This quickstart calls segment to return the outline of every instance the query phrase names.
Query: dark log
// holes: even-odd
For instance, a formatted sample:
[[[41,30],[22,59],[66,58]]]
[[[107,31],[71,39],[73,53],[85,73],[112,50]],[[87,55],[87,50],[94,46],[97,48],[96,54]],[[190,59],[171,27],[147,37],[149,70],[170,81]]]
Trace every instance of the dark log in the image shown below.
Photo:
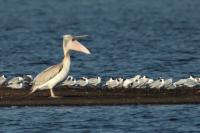
[[[13,89],[2,87],[0,89],[0,106],[63,106],[61,105],[68,106],[74,106],[97,105],[120,105],[143,104],[200,104],[200,92],[198,88],[179,88],[172,90],[167,90],[163,89],[159,90],[153,89],[126,89],[122,88],[110,89],[94,88],[90,87],[84,88],[75,88],[63,87],[55,88],[54,91],[56,95],[61,96],[60,98],[50,98],[49,90],[43,90],[37,91],[30,95],[30,88],[22,89]]]

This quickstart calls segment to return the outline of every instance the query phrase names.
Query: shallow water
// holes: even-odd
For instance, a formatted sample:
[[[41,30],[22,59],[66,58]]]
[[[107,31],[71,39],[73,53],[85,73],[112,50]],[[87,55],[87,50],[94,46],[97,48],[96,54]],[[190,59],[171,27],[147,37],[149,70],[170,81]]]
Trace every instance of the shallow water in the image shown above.
[[[89,0],[28,0],[1,0],[0,3],[0,62],[0,74],[5,74],[8,76],[14,76],[24,74],[30,74],[35,75],[48,66],[58,63],[62,58],[62,34],[72,34],[76,35],[87,34],[91,36],[88,39],[80,41],[84,44],[91,50],[92,54],[88,56],[83,54],[74,52],[71,54],[72,62],[70,74],[77,77],[86,76],[94,76],[99,75],[105,78],[112,76],[116,77],[121,76],[130,77],[137,74],[144,74],[153,78],[164,77],[162,78],[172,77],[176,79],[193,75],[200,75],[200,15],[200,0],[169,0],[165,1],[161,0],[103,0],[99,1]],[[57,132],[122,132],[188,132],[190,131],[199,132],[199,105],[171,105],[169,106],[123,106],[103,107],[99,106],[95,107],[54,107],[28,108],[0,108],[0,132],[23,132],[27,131],[40,132],[48,131]]]

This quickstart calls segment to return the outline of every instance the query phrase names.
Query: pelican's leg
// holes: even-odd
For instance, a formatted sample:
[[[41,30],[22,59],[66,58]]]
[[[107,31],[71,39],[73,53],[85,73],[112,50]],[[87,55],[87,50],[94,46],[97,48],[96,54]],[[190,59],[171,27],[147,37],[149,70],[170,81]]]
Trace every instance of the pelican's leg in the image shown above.
[[[51,96],[50,97],[54,98],[58,98],[60,96],[56,96],[54,93],[52,88],[51,87],[50,92]]]
[[[28,94],[30,95],[36,91],[38,89],[36,88],[32,88],[30,93]]]

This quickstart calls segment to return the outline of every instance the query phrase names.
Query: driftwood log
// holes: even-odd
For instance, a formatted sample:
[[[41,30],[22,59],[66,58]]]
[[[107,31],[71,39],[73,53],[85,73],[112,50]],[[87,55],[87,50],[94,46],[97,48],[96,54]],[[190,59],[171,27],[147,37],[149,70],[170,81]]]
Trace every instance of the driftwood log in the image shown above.
[[[173,90],[169,90],[143,89],[126,89],[122,88],[110,89],[94,88],[90,87],[84,88],[75,88],[63,87],[55,88],[54,91],[56,95],[61,96],[60,98],[50,98],[49,95],[50,95],[49,90],[36,91],[35,93],[30,95],[30,88],[22,89],[13,89],[2,87],[0,89],[0,106],[64,106],[74,106],[97,105],[120,105],[143,104],[200,104],[200,92],[198,88],[178,88]]]

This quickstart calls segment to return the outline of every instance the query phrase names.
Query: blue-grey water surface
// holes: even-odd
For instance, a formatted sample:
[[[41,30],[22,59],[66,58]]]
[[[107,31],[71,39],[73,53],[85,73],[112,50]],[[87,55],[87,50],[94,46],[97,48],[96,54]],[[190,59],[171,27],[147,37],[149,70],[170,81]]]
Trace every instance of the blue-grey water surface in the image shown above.
[[[199,113],[200,107],[196,105],[168,105],[152,106],[148,105],[142,106],[110,106],[74,107],[23,107],[1,108],[0,111],[1,116],[0,119],[0,132],[15,132],[19,133],[24,132],[47,132],[58,133],[56,132],[79,133],[122,133],[120,132],[129,133],[133,133],[137,132],[144,133],[173,133],[180,132],[178,133],[189,132],[200,132],[200,128]]]
[[[35,75],[48,66],[58,63],[62,58],[62,34],[71,34],[75,35],[88,34],[90,38],[80,41],[91,50],[92,54],[90,56],[79,53],[72,52],[72,61],[70,74],[77,77],[86,76],[94,76],[99,75],[104,78],[121,76],[128,77],[138,74],[144,74],[154,78],[163,77],[172,77],[176,79],[193,75],[200,76],[200,70],[200,1],[198,0],[98,0],[0,0],[0,74],[6,74],[8,77],[25,74],[30,74]],[[24,108],[0,108],[0,132],[7,132],[44,132],[48,131],[57,132],[152,132],[184,132],[195,131],[199,132],[200,119],[199,112],[200,109],[198,105],[177,105],[172,106],[145,106],[81,107],[64,107]]]

